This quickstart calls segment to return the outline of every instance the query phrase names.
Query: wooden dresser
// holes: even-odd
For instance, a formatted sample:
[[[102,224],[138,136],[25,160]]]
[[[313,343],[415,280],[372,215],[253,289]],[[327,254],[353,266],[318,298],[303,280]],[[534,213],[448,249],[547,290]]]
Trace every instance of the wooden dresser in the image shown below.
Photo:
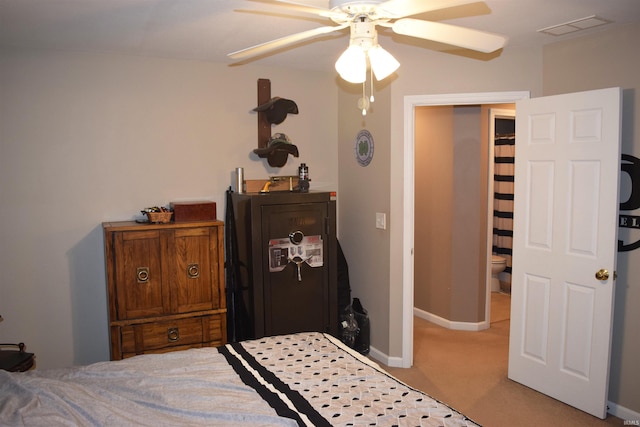
[[[112,361],[145,353],[158,353],[197,347],[222,345],[226,343],[226,314],[224,284],[224,245],[223,222],[212,221],[158,224],[147,224],[128,221],[103,223],[105,245],[110,335]]]

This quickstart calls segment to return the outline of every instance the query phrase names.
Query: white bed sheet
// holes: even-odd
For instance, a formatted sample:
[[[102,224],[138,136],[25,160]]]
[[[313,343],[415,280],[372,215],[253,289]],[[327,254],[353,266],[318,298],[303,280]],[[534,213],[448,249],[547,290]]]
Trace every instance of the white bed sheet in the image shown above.
[[[282,418],[250,388],[246,386],[215,348],[205,348],[155,355],[143,355],[121,361],[103,362],[77,368],[8,373],[0,370],[0,425],[51,426],[174,426],[178,425],[263,426],[297,426],[293,420]]]

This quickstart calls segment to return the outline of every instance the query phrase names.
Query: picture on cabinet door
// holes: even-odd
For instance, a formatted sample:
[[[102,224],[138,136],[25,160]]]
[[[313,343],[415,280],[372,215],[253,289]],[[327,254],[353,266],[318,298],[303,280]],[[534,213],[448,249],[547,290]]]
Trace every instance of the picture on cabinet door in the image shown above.
[[[321,267],[324,265],[323,244],[322,236],[317,235],[313,236],[304,236],[299,244],[293,244],[289,237],[269,240],[269,272],[280,272],[287,266],[289,262],[293,262],[295,258],[304,260],[310,267]]]

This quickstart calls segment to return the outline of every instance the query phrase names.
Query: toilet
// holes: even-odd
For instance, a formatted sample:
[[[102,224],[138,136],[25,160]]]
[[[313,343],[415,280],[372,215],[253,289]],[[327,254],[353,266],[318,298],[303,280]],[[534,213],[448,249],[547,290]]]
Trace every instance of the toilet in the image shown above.
[[[506,259],[503,257],[495,255],[492,255],[491,270],[491,292],[500,292],[501,288],[500,287],[500,282],[498,277],[499,273],[505,270],[506,266]]]

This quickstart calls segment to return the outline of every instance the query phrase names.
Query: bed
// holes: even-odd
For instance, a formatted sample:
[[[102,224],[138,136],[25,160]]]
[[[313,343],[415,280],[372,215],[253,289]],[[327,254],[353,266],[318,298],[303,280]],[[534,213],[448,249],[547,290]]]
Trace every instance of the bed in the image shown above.
[[[320,333],[299,333],[228,344],[217,348],[200,348],[161,354],[146,354],[119,361],[101,362],[85,366],[62,369],[36,370],[20,373],[0,372],[0,425],[67,426],[89,425],[96,426],[175,426],[179,425],[264,426],[392,425],[403,426],[475,426],[479,425],[446,405],[402,383],[387,373],[375,363],[349,348],[331,335]]]

